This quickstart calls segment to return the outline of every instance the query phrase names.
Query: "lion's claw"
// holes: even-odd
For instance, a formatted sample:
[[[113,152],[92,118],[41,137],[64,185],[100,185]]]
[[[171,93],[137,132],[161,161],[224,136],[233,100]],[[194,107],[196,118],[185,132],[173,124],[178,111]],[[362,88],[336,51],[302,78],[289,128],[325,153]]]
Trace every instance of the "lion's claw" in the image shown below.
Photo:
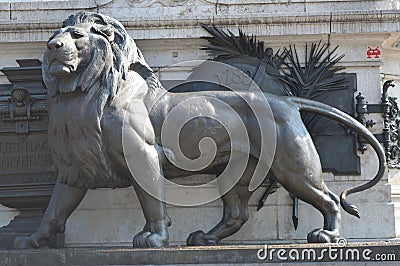
[[[200,230],[198,231],[193,232],[188,236],[187,241],[187,245],[190,246],[202,246],[213,245],[217,244],[217,241],[213,236],[205,234],[203,231]]]
[[[163,237],[160,235],[146,231],[143,231],[139,233],[133,238],[133,246],[136,248],[161,247],[163,247],[167,245],[167,240]]]
[[[32,242],[30,238],[31,237],[26,237],[20,236],[16,238],[15,237],[14,243],[14,247],[17,249],[30,249],[37,248]]]
[[[336,233],[331,231],[320,229],[316,229],[307,234],[307,239],[308,243],[334,243],[339,239],[339,235]]]

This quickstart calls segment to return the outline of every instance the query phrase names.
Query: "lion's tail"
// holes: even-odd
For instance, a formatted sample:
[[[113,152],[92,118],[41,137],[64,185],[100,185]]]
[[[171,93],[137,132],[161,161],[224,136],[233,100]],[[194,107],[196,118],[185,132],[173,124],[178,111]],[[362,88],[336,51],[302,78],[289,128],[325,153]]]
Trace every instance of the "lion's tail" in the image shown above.
[[[346,197],[351,194],[356,193],[371,188],[379,182],[384,175],[386,163],[384,150],[378,141],[371,132],[360,123],[352,117],[337,109],[328,105],[315,101],[302,98],[292,97],[287,97],[286,99],[298,107],[299,111],[307,111],[319,114],[332,119],[352,129],[371,145],[377,154],[379,161],[379,170],[372,180],[364,184],[346,189],[340,194],[340,201],[341,205],[346,212],[360,218],[359,211],[356,206],[347,202]]]

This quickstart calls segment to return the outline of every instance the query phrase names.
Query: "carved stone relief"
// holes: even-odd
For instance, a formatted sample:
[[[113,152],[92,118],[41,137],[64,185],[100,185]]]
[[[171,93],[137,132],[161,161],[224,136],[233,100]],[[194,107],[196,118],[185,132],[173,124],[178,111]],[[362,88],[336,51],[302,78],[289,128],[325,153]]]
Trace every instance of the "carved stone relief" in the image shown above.
[[[190,1],[188,0],[128,0],[128,2],[131,6],[140,7],[149,7],[155,4],[159,4],[163,6],[170,7],[177,6],[181,6]]]

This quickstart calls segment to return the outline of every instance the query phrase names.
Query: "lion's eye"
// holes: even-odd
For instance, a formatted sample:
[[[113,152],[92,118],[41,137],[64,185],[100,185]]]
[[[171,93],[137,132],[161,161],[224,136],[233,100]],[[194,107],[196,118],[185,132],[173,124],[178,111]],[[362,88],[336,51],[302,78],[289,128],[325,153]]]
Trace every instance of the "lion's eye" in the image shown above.
[[[85,33],[78,31],[71,31],[70,33],[73,38],[81,38],[85,36],[86,36]]]

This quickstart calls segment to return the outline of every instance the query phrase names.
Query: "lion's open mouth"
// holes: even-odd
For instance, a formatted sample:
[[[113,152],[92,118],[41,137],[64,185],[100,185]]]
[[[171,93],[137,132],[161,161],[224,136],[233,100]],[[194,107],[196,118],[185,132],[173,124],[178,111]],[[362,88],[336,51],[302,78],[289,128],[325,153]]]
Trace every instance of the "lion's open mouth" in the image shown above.
[[[54,60],[50,65],[49,69],[49,73],[53,75],[66,75],[71,74],[71,73],[76,71],[77,68],[75,64],[73,64],[63,63],[57,60]]]

